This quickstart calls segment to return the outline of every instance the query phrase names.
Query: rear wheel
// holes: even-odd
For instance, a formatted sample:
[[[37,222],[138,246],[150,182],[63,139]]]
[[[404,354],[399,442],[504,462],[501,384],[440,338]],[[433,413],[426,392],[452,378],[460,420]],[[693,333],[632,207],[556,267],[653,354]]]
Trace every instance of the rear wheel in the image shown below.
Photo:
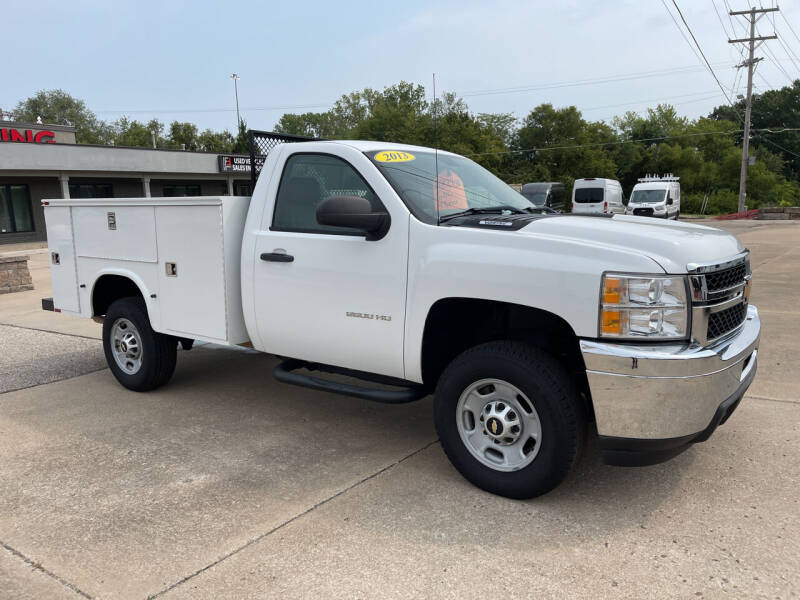
[[[443,448],[453,464],[468,480],[486,491],[512,498],[530,498],[549,492],[564,479],[575,463],[583,440],[585,425],[578,394],[566,370],[545,352],[523,343],[504,341],[484,344],[464,352],[449,365],[441,377],[436,392],[435,415],[436,426]]]
[[[148,391],[161,386],[171,378],[176,364],[177,342],[174,337],[156,332],[151,328],[145,305],[141,298],[127,297],[113,302],[106,313],[103,324],[103,342],[106,359],[109,367],[116,378],[124,387],[136,391]]]

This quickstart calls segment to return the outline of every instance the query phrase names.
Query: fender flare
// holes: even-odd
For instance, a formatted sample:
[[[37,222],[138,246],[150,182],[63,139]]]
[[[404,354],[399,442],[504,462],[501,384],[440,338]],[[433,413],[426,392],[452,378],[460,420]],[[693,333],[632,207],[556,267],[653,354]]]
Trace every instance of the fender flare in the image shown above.
[[[138,289],[144,300],[151,326],[156,331],[161,331],[160,314],[154,303],[156,294],[149,289],[141,277],[131,270],[115,267],[104,267],[95,273],[89,294],[89,312],[93,313],[95,291],[97,284],[102,277],[107,275],[111,275],[123,277],[131,281]]]

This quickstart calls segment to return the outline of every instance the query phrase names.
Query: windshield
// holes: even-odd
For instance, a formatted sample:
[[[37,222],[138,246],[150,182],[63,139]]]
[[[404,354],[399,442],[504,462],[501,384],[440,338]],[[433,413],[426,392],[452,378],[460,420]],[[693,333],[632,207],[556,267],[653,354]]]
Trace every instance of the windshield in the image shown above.
[[[537,206],[541,206],[545,205],[547,199],[548,193],[545,191],[541,192],[533,192],[525,193],[522,195],[535,205]]]
[[[366,153],[416,217],[427,223],[437,224],[437,217],[443,217],[470,209],[490,209],[494,207],[509,207],[525,211],[533,206],[531,202],[487,170],[470,160],[462,157],[445,154],[438,155],[438,186],[437,181],[437,160],[434,152],[379,151]]]
[[[633,190],[629,203],[657,203],[663,201],[667,190],[661,189],[652,189],[650,190]]]
[[[574,202],[579,203],[595,203],[602,202],[604,197],[604,188],[575,188]]]

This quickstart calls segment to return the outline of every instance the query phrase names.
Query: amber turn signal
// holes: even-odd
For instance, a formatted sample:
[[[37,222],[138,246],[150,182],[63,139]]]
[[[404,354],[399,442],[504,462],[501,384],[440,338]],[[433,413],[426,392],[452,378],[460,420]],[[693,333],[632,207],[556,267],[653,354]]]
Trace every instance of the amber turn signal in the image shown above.
[[[601,329],[603,334],[620,334],[622,329],[621,316],[621,311],[603,311],[602,316],[602,322]]]
[[[621,290],[621,282],[619,278],[613,277],[606,277],[603,295],[603,304],[620,304]]]

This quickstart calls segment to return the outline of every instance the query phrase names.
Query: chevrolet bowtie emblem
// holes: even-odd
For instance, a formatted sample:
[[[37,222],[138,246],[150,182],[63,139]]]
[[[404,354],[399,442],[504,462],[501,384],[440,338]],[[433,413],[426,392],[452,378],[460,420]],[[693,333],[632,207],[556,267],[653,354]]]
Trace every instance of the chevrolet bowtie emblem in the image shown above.
[[[496,420],[494,420],[491,425],[492,431],[492,432],[496,434],[497,432],[498,425]]]

